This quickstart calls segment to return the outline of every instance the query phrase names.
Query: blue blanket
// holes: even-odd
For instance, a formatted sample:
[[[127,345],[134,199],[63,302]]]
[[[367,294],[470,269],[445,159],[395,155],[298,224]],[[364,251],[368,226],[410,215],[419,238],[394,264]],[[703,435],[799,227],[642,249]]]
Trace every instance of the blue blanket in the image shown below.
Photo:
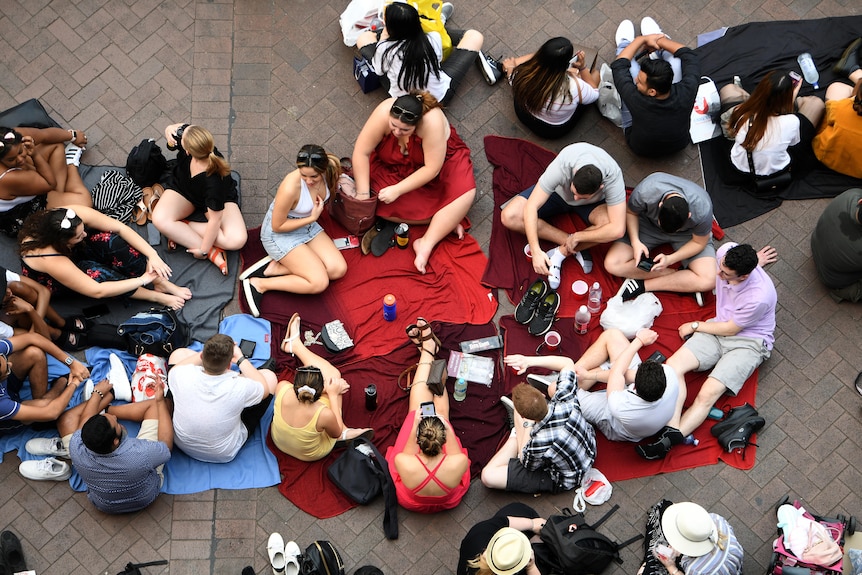
[[[273,408],[272,403],[261,421],[261,425],[250,438],[232,462],[220,464],[206,463],[191,458],[177,448],[173,450],[171,458],[165,467],[165,480],[161,492],[171,494],[190,494],[216,488],[233,489],[268,487],[280,483],[280,475],[275,457],[266,446],[264,433],[268,432],[273,414]],[[0,462],[4,453],[15,450],[22,461],[43,458],[28,454],[24,448],[27,441],[36,437],[50,437],[58,435],[55,430],[36,431],[26,426],[21,432],[0,436]],[[108,356],[112,352],[122,359],[129,373],[134,371],[137,358],[129,353],[94,347],[86,351],[93,381],[99,381],[107,375],[109,367]],[[86,486],[74,470],[69,482],[75,491],[86,491]],[[54,362],[49,365],[50,378],[64,374],[62,364]],[[123,421],[130,435],[135,435],[139,429],[139,423]],[[82,389],[78,389],[69,406],[77,405],[82,399]]]

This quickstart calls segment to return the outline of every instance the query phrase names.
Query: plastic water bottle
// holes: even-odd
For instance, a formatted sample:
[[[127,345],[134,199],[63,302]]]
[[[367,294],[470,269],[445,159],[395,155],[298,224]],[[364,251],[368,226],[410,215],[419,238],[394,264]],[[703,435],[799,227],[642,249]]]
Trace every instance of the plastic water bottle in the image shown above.
[[[689,434],[689,435],[685,437],[684,442],[685,445],[689,445],[696,446],[699,444],[699,440],[694,437],[693,434]]]
[[[575,331],[579,334],[585,334],[587,333],[591,315],[586,305],[582,305],[575,314]]]
[[[600,285],[598,282],[594,282],[589,291],[587,308],[592,315],[598,313],[601,309],[602,297],[602,290]]]
[[[383,300],[383,314],[384,320],[389,322],[394,321],[397,317],[397,304],[395,296],[392,294],[387,294]]]
[[[458,378],[455,384],[454,388],[453,399],[460,402],[464,400],[466,396],[467,386],[467,381],[463,378]]]
[[[814,87],[814,89],[819,89],[819,74],[817,69],[810,54],[806,52],[799,55],[797,59],[799,65],[803,73],[804,79]]]

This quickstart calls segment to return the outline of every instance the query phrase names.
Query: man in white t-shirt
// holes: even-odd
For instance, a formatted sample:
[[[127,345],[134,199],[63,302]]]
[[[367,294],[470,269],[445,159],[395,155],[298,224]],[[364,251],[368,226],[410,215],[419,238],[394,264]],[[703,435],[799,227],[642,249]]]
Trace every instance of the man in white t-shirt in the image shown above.
[[[644,362],[634,361],[640,348],[654,343],[657,338],[656,332],[648,329],[641,329],[631,343],[618,329],[608,329],[599,338],[583,355],[575,365],[578,382],[578,397],[584,417],[611,440],[636,442],[653,435],[663,428],[673,416],[679,391],[679,381],[673,370],[660,362],[649,360]],[[597,381],[607,381],[607,389],[602,391],[588,391]],[[611,370],[597,369],[608,359],[611,363]]]
[[[205,462],[222,463],[231,461],[256,429],[268,407],[277,383],[276,375],[270,370],[255,368],[229,336],[218,334],[207,340],[202,351],[198,353],[186,348],[178,350],[169,358],[174,366],[169,372],[169,384],[174,404],[173,422],[174,428],[174,443],[191,457]],[[237,365],[239,373],[230,370],[232,362]]]

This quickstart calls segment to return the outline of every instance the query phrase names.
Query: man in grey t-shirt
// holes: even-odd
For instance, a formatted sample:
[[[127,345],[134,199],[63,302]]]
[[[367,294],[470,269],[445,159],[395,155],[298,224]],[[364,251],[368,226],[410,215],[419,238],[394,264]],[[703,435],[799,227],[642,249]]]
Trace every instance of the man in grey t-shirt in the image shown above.
[[[559,266],[566,256],[586,250],[593,245],[610,242],[620,238],[625,232],[626,219],[624,178],[620,167],[606,151],[588,143],[575,143],[564,148],[545,170],[537,184],[511,199],[503,207],[500,220],[508,229],[526,234],[533,255],[532,260],[534,269],[538,274],[556,276],[557,286],[559,281]],[[587,228],[570,234],[550,223],[553,217],[574,211],[587,224]],[[539,239],[550,241],[560,246],[546,255],[540,246]],[[584,267],[588,274],[591,268],[591,263]],[[552,280],[551,287],[556,288]]]
[[[627,278],[620,292],[624,302],[647,291],[668,291],[698,294],[712,290],[715,285],[716,270],[714,262],[715,254],[711,234],[713,215],[711,199],[705,190],[693,182],[662,172],[656,172],[644,179],[633,191],[629,199],[626,218],[627,235],[612,245],[605,259],[605,270],[616,276]],[[674,251],[669,254],[657,253],[651,257],[650,251],[663,244],[670,244]],[[638,267],[641,259],[650,259],[654,262],[649,270]],[[697,303],[704,304],[700,296]]]

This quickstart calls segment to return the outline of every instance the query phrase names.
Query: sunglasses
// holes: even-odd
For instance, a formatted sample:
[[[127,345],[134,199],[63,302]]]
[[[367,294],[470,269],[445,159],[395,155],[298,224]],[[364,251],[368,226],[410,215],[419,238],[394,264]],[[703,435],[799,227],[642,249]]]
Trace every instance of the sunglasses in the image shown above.
[[[11,130],[3,135],[2,139],[0,139],[0,150],[2,150],[8,145],[14,145],[20,142],[20,135],[16,132]]]
[[[65,217],[61,220],[60,225],[60,229],[68,229],[72,227],[72,222],[70,221],[77,216],[74,210],[70,209],[66,209]]]
[[[405,109],[398,105],[393,104],[390,111],[390,114],[398,119],[407,123],[414,123],[419,120],[420,115],[412,111]]]
[[[328,161],[327,155],[316,152],[301,151],[297,156],[296,163],[297,167],[315,167],[320,168],[324,167]]]
[[[321,371],[318,367],[314,366],[302,366],[298,368],[297,368],[296,372],[299,373],[305,372],[306,373],[320,373]]]

